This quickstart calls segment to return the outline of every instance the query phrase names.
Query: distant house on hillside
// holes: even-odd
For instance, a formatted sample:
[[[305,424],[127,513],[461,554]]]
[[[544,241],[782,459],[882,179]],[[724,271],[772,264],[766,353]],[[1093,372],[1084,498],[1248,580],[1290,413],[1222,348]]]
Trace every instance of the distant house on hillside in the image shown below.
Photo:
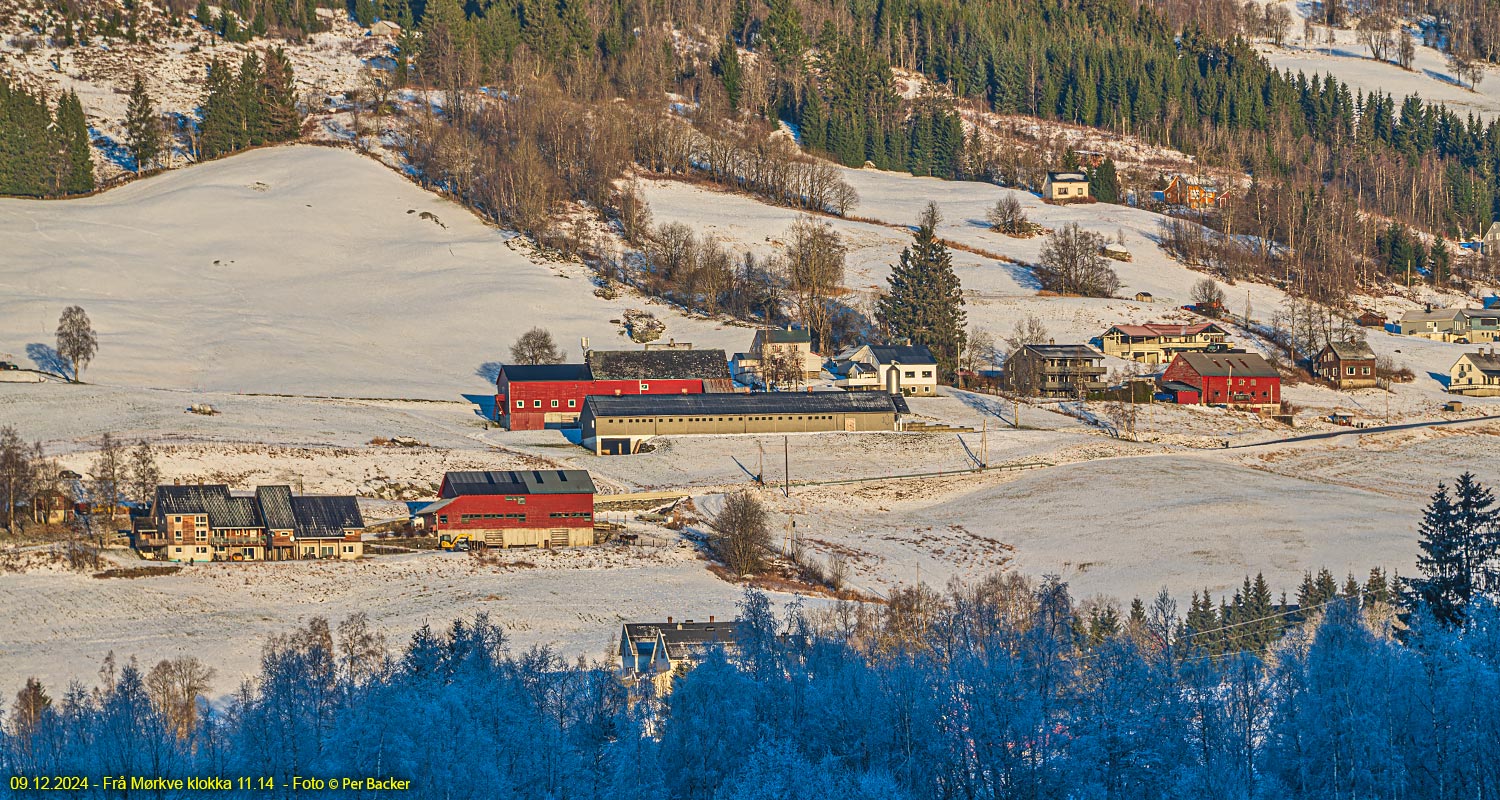
[[[1154,302],[1154,297],[1151,292],[1142,291],[1134,294],[1134,299],[1139,302],[1145,302],[1147,303]]]
[[[829,370],[835,379],[835,385],[847,391],[866,391],[883,389],[891,394],[935,396],[938,383],[937,364],[929,349],[922,346],[898,345],[894,346],[872,345],[858,345],[841,351],[833,360]]]
[[[1089,194],[1089,184],[1087,176],[1081,172],[1048,172],[1042,188],[1042,198],[1049,201],[1058,202],[1065,202],[1086,199]]]
[[[1176,355],[1161,377],[1162,387],[1176,394],[1178,402],[1239,407],[1267,413],[1278,408],[1280,403],[1280,376],[1276,369],[1259,354],[1243,352],[1224,353],[1184,352]]]
[[[372,36],[391,38],[396,38],[400,36],[402,30],[401,26],[393,22],[386,20],[378,20],[371,25],[370,30]]]
[[[1469,396],[1500,396],[1500,358],[1492,348],[1488,353],[1482,352],[1466,353],[1461,356],[1450,369],[1447,392]]]
[[[1177,174],[1172,177],[1163,193],[1163,198],[1168,204],[1193,209],[1210,209],[1223,202],[1224,194],[1216,183],[1203,179]]]
[[[1465,308],[1434,308],[1430,305],[1421,310],[1408,311],[1400,320],[1400,331],[1403,335],[1416,336],[1440,341],[1467,344],[1471,343],[1494,342],[1500,339],[1500,310]]]
[[[630,685],[645,680],[651,681],[659,694],[669,693],[674,675],[681,669],[687,669],[699,661],[714,647],[731,651],[737,646],[737,622],[718,623],[711,615],[708,622],[675,621],[670,616],[665,623],[624,623],[619,646],[621,679]]]
[[[447,473],[443,480],[437,501],[417,510],[426,530],[455,539],[466,536],[472,544],[497,547],[533,546],[542,548],[587,546],[595,543],[593,520],[593,499],[596,489],[587,470],[538,470],[456,471]]]
[[[1376,357],[1368,345],[1363,343],[1338,342],[1327,344],[1314,359],[1314,369],[1317,375],[1331,382],[1339,389],[1369,388],[1377,385]]]
[[[1101,337],[1102,351],[1107,355],[1153,365],[1169,363],[1176,354],[1182,352],[1200,352],[1217,347],[1227,347],[1229,342],[1227,332],[1215,323],[1180,324],[1152,322],[1138,325],[1126,324],[1112,326]]]
[[[773,329],[757,329],[748,352],[735,354],[729,363],[732,377],[744,384],[757,386],[769,383],[782,386],[815,381],[821,376],[823,359],[812,352],[810,332],[800,328]]]
[[[1384,328],[1386,321],[1384,315],[1372,310],[1366,310],[1356,318],[1356,324],[1362,327],[1380,328]]]
[[[1077,344],[1030,344],[1024,346],[1008,359],[1005,366],[1013,381],[1021,385],[1032,384],[1039,395],[1046,397],[1063,398],[1082,397],[1090,391],[1102,390],[1107,386],[1102,379],[1106,371],[1103,365],[1104,354],[1087,345]]]
[[[296,496],[289,486],[260,486],[251,496],[232,495],[226,485],[158,485],[148,516],[135,519],[131,542],[143,557],[177,562],[324,559],[352,560],[363,556],[362,535],[365,523],[353,496]]]
[[[1490,256],[1500,257],[1500,219],[1496,219],[1492,224],[1483,238],[1481,248],[1483,255]]]

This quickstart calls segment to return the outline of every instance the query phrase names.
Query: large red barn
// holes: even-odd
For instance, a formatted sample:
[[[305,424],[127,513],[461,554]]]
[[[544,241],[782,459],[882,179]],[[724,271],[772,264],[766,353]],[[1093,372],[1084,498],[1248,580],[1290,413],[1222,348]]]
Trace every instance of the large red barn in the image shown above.
[[[728,362],[723,350],[668,349],[632,351],[589,351],[583,364],[533,365],[502,365],[496,380],[496,420],[509,430],[533,430],[576,423],[585,397],[593,395],[696,394],[705,392],[705,381],[729,382]]]
[[[516,470],[512,471],[462,471],[446,473],[440,491],[440,499],[417,511],[427,530],[440,535],[456,536],[467,533],[473,543],[502,547],[525,546],[552,547],[593,545],[593,497],[596,489],[586,470]]]
[[[1161,384],[1176,392],[1180,403],[1186,398],[1193,402],[1249,408],[1263,412],[1275,410],[1280,406],[1281,378],[1276,369],[1259,354],[1244,352],[1199,353],[1188,352],[1177,354],[1161,377]]]

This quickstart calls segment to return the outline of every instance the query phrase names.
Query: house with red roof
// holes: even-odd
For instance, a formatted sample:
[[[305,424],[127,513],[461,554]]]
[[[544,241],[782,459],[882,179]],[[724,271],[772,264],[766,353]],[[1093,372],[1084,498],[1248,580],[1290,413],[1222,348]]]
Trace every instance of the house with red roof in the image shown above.
[[[1102,351],[1109,356],[1131,360],[1150,365],[1168,364],[1179,353],[1229,349],[1231,345],[1227,332],[1215,323],[1173,324],[1154,323],[1114,325],[1101,336]]]

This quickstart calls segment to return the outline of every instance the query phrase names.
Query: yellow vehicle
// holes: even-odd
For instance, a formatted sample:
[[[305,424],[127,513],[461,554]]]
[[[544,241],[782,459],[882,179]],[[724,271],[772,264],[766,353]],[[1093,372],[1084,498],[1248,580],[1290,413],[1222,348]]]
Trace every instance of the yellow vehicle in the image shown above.
[[[443,534],[440,539],[439,546],[440,550],[465,552],[471,550],[471,538],[469,534],[459,534],[456,536],[449,534]]]

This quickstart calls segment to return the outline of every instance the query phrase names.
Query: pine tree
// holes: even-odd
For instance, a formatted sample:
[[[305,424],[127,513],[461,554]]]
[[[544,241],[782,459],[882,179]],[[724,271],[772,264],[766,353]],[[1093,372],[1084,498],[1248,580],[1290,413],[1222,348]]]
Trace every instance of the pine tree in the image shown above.
[[[889,291],[878,300],[876,311],[877,321],[893,339],[907,339],[913,344],[927,347],[936,358],[941,374],[952,374],[957,368],[959,353],[965,342],[965,314],[960,282],[953,270],[951,252],[937,237],[935,230],[940,218],[935,204],[930,203],[921,216],[912,244],[904,248],[888,279]]]
[[[732,38],[727,37],[721,42],[718,54],[712,65],[714,73],[721,78],[731,110],[738,110],[743,83],[742,67]],[[810,94],[816,94],[814,89]]]
[[[1094,197],[1103,203],[1120,203],[1120,190],[1116,168],[1112,160],[1107,158],[1091,173],[1089,188]]]
[[[1473,588],[1467,576],[1458,511],[1454,505],[1447,486],[1441,483],[1424,512],[1419,528],[1419,550],[1418,567],[1423,577],[1407,579],[1402,599],[1408,607],[1423,606],[1442,624],[1456,626],[1461,624]]]
[[[275,142],[295,140],[300,135],[301,117],[296,104],[295,85],[292,64],[282,48],[276,47],[268,51],[260,80],[259,96],[262,107],[264,136],[267,141]]]
[[[125,123],[126,131],[126,146],[132,157],[137,174],[152,167],[159,158],[163,147],[162,132],[159,118],[141,76],[136,74],[130,92]]]
[[[60,99],[56,119],[56,128],[63,141],[65,157],[61,186],[63,194],[79,194],[91,192],[96,188],[92,155],[92,144],[81,102],[75,91],[69,91]]]
[[[204,159],[215,158],[234,151],[242,146],[243,113],[240,108],[235,87],[237,82],[233,69],[215,58],[209,65],[204,99],[201,103],[202,117],[200,122],[198,146],[200,157]]]

